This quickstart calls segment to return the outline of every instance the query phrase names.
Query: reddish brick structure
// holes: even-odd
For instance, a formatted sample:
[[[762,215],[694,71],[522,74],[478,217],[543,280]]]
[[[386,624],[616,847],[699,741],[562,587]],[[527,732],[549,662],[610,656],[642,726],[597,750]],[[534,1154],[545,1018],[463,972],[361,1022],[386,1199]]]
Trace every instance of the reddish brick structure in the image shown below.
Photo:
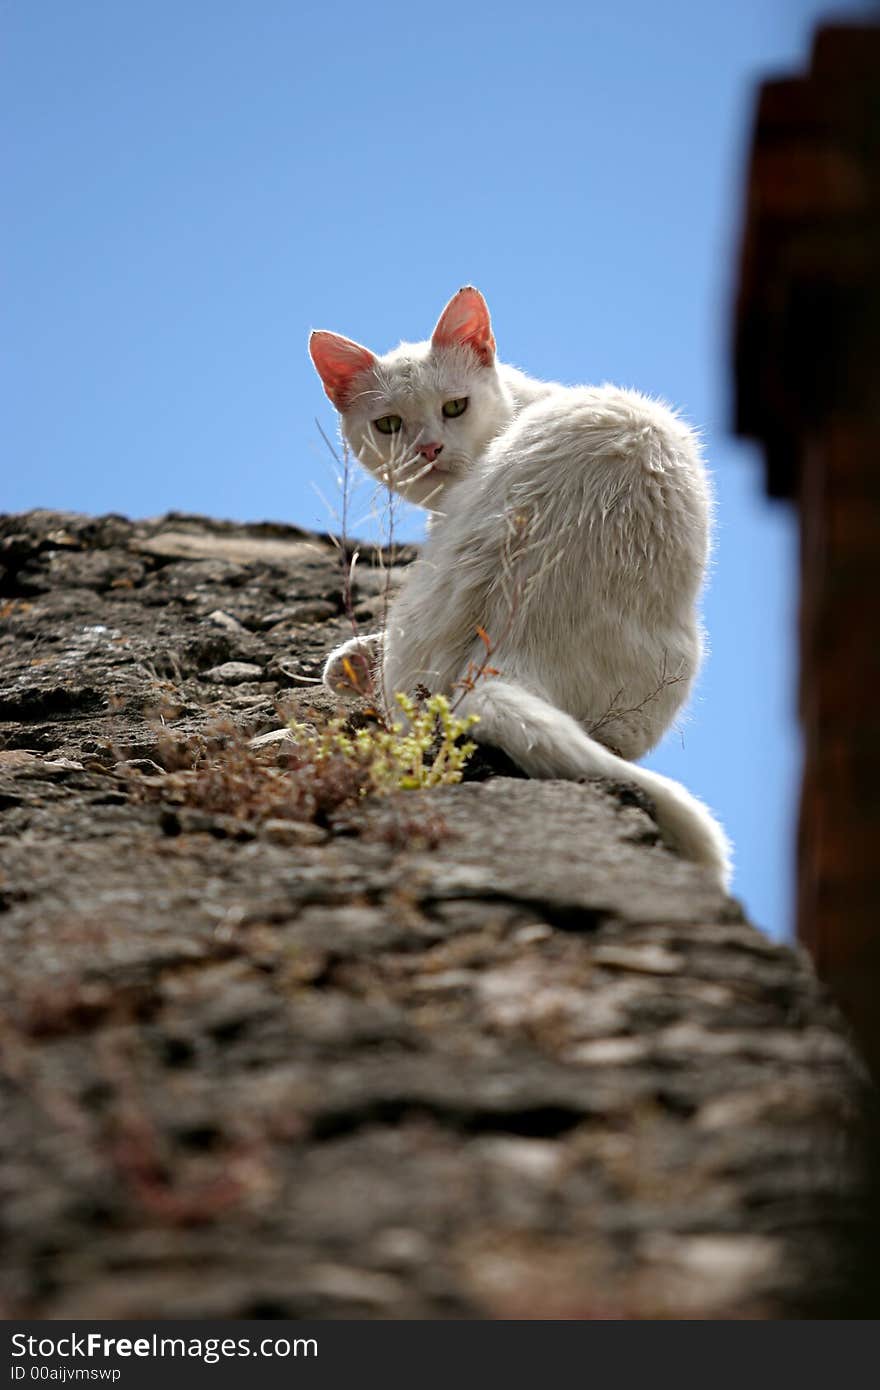
[[[760,93],[750,166],[737,308],[735,355],[737,432],[762,442],[766,457],[768,493],[798,506],[801,533],[800,714],[806,748],[798,847],[798,933],[850,1020],[873,1067],[880,1073],[880,794],[880,574],[880,26],[833,26],[818,31],[807,75],[765,83]]]

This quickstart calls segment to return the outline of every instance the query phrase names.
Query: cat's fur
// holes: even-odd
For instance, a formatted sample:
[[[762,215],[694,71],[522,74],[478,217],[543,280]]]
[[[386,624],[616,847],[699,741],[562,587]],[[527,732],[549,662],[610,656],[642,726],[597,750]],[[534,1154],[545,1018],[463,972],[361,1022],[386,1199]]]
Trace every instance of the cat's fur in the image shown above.
[[[467,286],[448,303],[429,342],[403,345],[380,358],[350,340],[323,331],[312,334],[309,349],[330,398],[340,411],[344,436],[363,465],[395,490],[432,510],[430,536],[389,611],[385,633],[348,642],[330,656],[323,676],[332,689],[343,690],[373,671],[383,692],[413,691],[420,686],[458,698],[458,711],[479,716],[473,737],[501,748],[531,777],[578,779],[598,775],[636,783],[654,800],[662,832],[685,856],[711,868],[722,883],[729,882],[730,849],[723,832],[706,808],[675,781],[630,763],[656,744],[685,700],[701,660],[702,641],[696,606],[708,554],[710,491],[695,435],[669,408],[636,392],[609,386],[568,388],[535,380],[497,361],[488,310],[479,292]],[[466,397],[469,405],[459,418],[443,418],[442,403]],[[392,414],[403,421],[398,434],[381,434],[373,423]],[[489,661],[480,628],[494,645]]]

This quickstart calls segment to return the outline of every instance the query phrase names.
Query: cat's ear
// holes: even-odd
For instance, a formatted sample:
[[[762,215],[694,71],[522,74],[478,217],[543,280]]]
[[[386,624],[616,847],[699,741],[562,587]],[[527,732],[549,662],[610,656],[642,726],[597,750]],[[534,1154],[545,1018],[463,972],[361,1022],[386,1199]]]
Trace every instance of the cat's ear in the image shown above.
[[[340,335],[324,330],[316,330],[311,333],[309,340],[309,351],[314,365],[322,381],[326,394],[337,409],[343,410],[349,402],[352,384],[356,377],[373,365],[376,359],[373,353],[361,345]]]
[[[481,362],[487,366],[493,364],[495,353],[495,344],[488,307],[481,293],[473,286],[465,286],[446,305],[434,330],[431,341],[435,347],[466,346],[471,347]]]

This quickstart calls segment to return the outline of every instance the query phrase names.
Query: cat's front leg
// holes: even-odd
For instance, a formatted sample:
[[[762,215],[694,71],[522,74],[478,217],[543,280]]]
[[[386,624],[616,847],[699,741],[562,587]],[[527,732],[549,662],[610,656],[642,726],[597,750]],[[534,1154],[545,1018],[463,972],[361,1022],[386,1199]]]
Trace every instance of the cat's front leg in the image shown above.
[[[332,652],[326,661],[322,674],[323,684],[334,693],[347,698],[358,696],[370,698],[374,696],[377,685],[377,671],[381,664],[384,641],[384,632],[351,638]]]

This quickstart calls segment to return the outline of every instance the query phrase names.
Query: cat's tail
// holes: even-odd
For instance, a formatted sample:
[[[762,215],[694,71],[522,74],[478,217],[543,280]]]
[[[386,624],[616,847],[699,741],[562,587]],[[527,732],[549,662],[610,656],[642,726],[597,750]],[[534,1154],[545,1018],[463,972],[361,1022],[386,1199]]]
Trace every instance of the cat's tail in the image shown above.
[[[658,823],[665,838],[687,859],[710,869],[725,890],[731,879],[731,848],[725,833],[706,807],[678,782],[623,759],[589,737],[572,717],[510,680],[489,678],[475,686],[457,708],[459,713],[476,715],[479,721],[472,733],[476,740],[501,748],[532,778],[578,780],[595,775],[633,783],[648,795],[655,805]]]

